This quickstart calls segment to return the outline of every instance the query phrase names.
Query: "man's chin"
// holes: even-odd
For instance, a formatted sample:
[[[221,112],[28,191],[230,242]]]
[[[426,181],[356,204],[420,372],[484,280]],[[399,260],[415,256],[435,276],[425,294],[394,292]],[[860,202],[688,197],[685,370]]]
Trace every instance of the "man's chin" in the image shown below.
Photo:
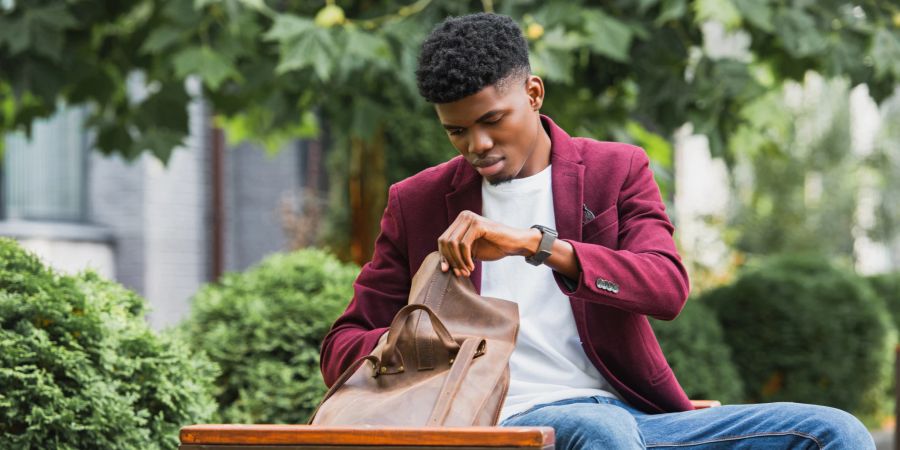
[[[499,175],[494,178],[488,178],[487,181],[491,186],[495,186],[510,182],[515,178],[513,176],[503,175]]]

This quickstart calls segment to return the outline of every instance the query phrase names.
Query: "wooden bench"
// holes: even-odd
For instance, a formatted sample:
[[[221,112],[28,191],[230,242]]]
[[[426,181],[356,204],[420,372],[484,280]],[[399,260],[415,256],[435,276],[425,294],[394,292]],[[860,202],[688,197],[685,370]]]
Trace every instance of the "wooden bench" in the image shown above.
[[[447,427],[437,428],[331,427],[300,425],[223,425],[208,424],[188,426],[181,429],[179,450],[307,450],[311,449],[330,450],[373,449],[432,450],[436,449],[455,450],[498,450],[531,449],[550,450],[554,448],[554,430],[548,427]],[[703,409],[722,405],[716,400],[693,400],[694,409]]]
[[[317,449],[324,450],[375,449],[431,450],[437,449],[458,450],[503,450],[523,449],[552,450],[554,446],[554,430],[548,427],[449,427],[435,428],[331,427],[300,425],[194,425],[182,428],[180,435],[181,441],[180,450],[302,450]]]

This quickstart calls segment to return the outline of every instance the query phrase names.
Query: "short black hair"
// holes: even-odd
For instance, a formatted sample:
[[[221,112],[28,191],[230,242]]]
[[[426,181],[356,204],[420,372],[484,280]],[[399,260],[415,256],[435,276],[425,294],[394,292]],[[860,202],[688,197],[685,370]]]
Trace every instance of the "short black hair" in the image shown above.
[[[421,47],[416,74],[417,84],[420,94],[430,103],[449,103],[476,93],[485,87],[495,84],[512,76],[526,76],[530,71],[527,43],[519,26],[508,16],[489,13],[478,13],[464,16],[448,18],[434,28]]]

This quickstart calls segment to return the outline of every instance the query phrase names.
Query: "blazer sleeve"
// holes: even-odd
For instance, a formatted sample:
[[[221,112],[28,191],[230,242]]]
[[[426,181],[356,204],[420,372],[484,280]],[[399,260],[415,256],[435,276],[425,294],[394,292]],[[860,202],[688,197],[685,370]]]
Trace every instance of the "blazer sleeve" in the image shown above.
[[[554,271],[554,275],[560,289],[569,296],[664,320],[672,320],[681,312],[689,293],[689,278],[676,249],[672,234],[674,229],[665,212],[665,207],[649,166],[649,159],[642,150],[636,149],[632,155],[628,173],[620,191],[617,202],[619,221],[618,249],[612,249],[598,244],[567,240],[573,247],[581,271],[578,280],[570,280]]]
[[[380,337],[386,332],[395,314],[407,303],[411,280],[402,224],[400,203],[396,185],[392,185],[389,191],[387,206],[381,220],[381,231],[376,240],[373,259],[363,267],[354,284],[354,295],[345,311],[336,321],[323,341],[320,357],[320,367],[325,383],[330,387],[346,368],[356,360],[370,353],[376,346]]]

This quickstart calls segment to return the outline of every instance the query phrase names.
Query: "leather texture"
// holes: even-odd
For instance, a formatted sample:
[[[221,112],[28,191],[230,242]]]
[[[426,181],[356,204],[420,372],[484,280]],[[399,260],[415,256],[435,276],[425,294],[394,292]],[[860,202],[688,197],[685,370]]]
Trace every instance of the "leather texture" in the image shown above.
[[[441,272],[439,254],[434,252],[427,256],[412,281],[408,304],[393,317],[386,340],[381,341],[370,354],[355,361],[339,376],[308,423],[319,425],[439,426],[495,426],[509,385],[509,359],[514,349],[519,322],[518,307],[514,302],[479,296],[470,279]]]

